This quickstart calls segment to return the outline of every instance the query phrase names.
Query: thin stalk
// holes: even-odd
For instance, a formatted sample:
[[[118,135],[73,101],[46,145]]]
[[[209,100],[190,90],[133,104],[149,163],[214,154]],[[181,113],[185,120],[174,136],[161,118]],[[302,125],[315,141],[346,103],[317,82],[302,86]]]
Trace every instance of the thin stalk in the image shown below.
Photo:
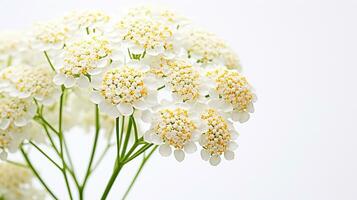
[[[123,197],[122,196],[122,200],[125,200],[135,183],[140,174],[143,169],[144,166],[149,159],[155,151],[157,148],[157,146],[155,146],[146,157],[144,154],[141,164],[129,186],[126,191]]]
[[[53,71],[56,71],[48,55],[46,51],[44,51],[44,56],[45,54],[46,59]]]
[[[154,145],[152,144],[146,144],[130,157],[126,159],[122,162],[127,163],[130,161],[134,159],[138,156],[144,152],[152,146]]]
[[[59,125],[58,130],[59,128],[58,134],[59,132],[60,148],[60,156],[63,164],[63,168],[62,172],[65,180],[66,185],[70,199],[73,200],[73,198],[69,183],[66,171],[67,166],[65,162],[64,155],[64,151],[63,136],[62,127],[63,109],[63,104],[65,89],[62,85],[62,93],[60,99],[59,117]]]
[[[117,157],[119,157],[120,153],[121,137],[120,135],[119,137],[119,118],[120,117],[116,118],[115,126],[116,138],[116,142],[117,146],[116,144],[117,150]],[[124,122],[124,116],[123,118],[123,124]],[[122,128],[123,130],[123,126],[122,124]]]
[[[45,125],[41,123],[41,124],[45,130],[46,134],[50,141],[51,145],[58,155],[60,155],[60,153],[51,136],[46,126],[47,125]]]
[[[119,173],[123,167],[125,165],[119,164],[118,164],[116,168],[115,168],[109,181],[101,198],[101,200],[106,200],[107,196],[108,196],[111,189]]]
[[[120,131],[119,144],[117,147],[118,148],[117,152],[118,154],[118,158],[120,158],[120,150],[123,140],[124,131],[125,123],[125,118],[123,115],[122,120],[121,129]]]
[[[133,122],[134,130],[135,141],[139,140],[138,139],[138,132],[136,122],[134,117],[132,115],[131,117]]]
[[[19,162],[13,161],[7,159],[7,160],[4,161],[10,164],[25,168],[28,168],[28,166],[26,166],[26,165]]]
[[[83,199],[83,193],[87,182],[90,175],[92,171],[93,170],[91,170],[94,159],[95,154],[96,152],[98,140],[100,128],[100,121],[98,105],[96,105],[95,108],[95,121],[96,127],[95,134],[92,151],[91,154],[90,159],[86,173],[82,186],[80,188],[80,199]]]
[[[52,191],[47,185],[41,177],[37,171],[32,164],[29,158],[23,148],[21,147],[20,149],[23,156],[27,164],[33,173],[40,182],[42,185],[47,191],[53,199],[58,200],[58,199],[54,193]]]
[[[63,170],[62,167],[61,167],[49,156],[47,156],[49,155],[45,153],[41,148],[31,141],[30,140],[30,144],[33,146],[44,156],[53,164],[60,170],[62,171]]]
[[[44,124],[49,127],[52,131],[58,135],[59,133],[60,132],[56,130],[45,118],[41,115],[39,117]]]
[[[129,140],[130,139],[131,131],[133,123],[132,117],[130,117],[129,120],[127,131],[125,136],[125,140],[123,146],[121,154],[121,158],[123,158],[125,155]]]
[[[94,165],[91,171],[94,171],[99,165],[104,158],[107,153],[109,150],[113,145],[113,144],[108,143],[108,144],[102,153],[97,161]]]

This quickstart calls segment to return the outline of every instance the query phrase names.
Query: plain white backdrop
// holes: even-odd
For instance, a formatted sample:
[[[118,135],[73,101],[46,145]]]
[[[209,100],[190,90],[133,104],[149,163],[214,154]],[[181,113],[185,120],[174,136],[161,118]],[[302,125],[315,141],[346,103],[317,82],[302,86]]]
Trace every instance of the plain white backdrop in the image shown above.
[[[357,93],[357,1],[339,0],[239,0],[232,1],[184,0],[169,1],[74,0],[0,0],[0,29],[20,29],[40,20],[54,18],[74,9],[102,9],[112,13],[125,7],[139,5],[146,3],[165,5],[189,17],[196,23],[226,39],[239,54],[244,68],[244,73],[255,87],[258,95],[256,112],[248,123],[238,127],[241,134],[236,160],[222,163],[217,167],[212,167],[200,160],[199,154],[190,156],[182,163],[177,163],[173,157],[163,158],[156,153],[147,165],[129,197],[134,200],[150,199],[161,200],[205,199],[240,200],[338,200],[357,200]],[[73,133],[69,138],[71,148],[76,157],[76,163],[85,168],[90,148],[91,138],[80,133]],[[87,200],[97,200],[112,168],[111,153],[107,158],[94,179],[90,179]],[[65,199],[65,187],[55,187],[61,185],[61,180],[55,170],[43,161],[37,162],[50,185],[54,186],[61,199]],[[109,199],[119,199],[136,169],[135,165],[129,165],[121,174],[112,191]]]

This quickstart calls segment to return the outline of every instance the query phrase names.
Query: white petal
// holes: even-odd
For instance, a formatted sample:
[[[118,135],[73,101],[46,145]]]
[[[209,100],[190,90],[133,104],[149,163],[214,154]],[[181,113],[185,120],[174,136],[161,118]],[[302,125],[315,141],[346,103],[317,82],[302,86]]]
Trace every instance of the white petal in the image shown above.
[[[195,143],[193,142],[187,142],[184,146],[184,151],[187,153],[193,153],[197,151],[197,147]]]
[[[145,76],[143,80],[145,85],[146,86],[151,90],[155,90],[161,86],[163,85],[158,78],[157,79],[154,75],[150,74],[146,76]]]
[[[242,123],[243,123],[249,120],[250,116],[249,113],[245,112],[233,111],[232,114],[232,120],[234,121],[238,121]]]
[[[117,106],[117,107],[120,113],[125,116],[129,116],[132,115],[134,110],[132,105],[127,103],[122,103]]]
[[[91,75],[96,75],[100,74],[103,70],[100,68],[95,68],[93,69],[88,71],[88,74]]]
[[[208,161],[210,157],[210,155],[208,151],[204,149],[202,149],[200,153],[201,154],[201,158],[205,161]]]
[[[133,107],[139,110],[143,110],[147,109],[147,104],[143,101],[137,101],[133,103]]]
[[[217,166],[221,161],[221,160],[220,156],[215,155],[213,156],[209,159],[210,164],[213,166]]]
[[[176,159],[178,162],[182,162],[184,159],[185,158],[185,154],[183,150],[179,150],[177,149],[175,150],[174,151],[174,155]]]
[[[102,101],[102,102],[98,104],[99,109],[103,112],[115,118],[120,116],[120,114],[116,106],[113,105],[105,101]]]
[[[91,92],[90,97],[90,99],[93,103],[98,104],[104,100],[103,96],[99,93],[101,92],[96,91],[92,91],[94,92]]]
[[[251,103],[249,103],[247,109],[249,112],[250,113],[254,113],[255,109],[254,110],[254,105]]]
[[[70,88],[74,86],[75,84],[75,79],[71,77],[66,77],[64,81],[64,85],[66,88]]]
[[[247,122],[248,121],[250,117],[249,113],[243,112],[242,111],[239,118],[239,122],[242,123]]]
[[[226,160],[233,160],[235,156],[234,152],[232,151],[227,150],[227,151],[224,152],[224,156]]]
[[[144,111],[142,111],[141,116],[142,121],[146,122],[147,123],[151,123],[152,121],[152,116],[153,116],[151,112],[148,110]]]
[[[11,121],[8,119],[1,119],[0,124],[0,129],[4,130],[8,128],[10,124]]]
[[[228,144],[228,149],[231,151],[235,151],[239,146],[236,142],[232,141]]]
[[[86,88],[88,87],[90,82],[89,83],[89,79],[85,76],[80,76],[77,80],[77,82],[78,86],[82,88]]]
[[[145,97],[145,99],[146,103],[152,106],[152,105],[156,105],[158,101],[158,98],[157,91],[152,90],[154,91],[149,91],[148,95]]]
[[[172,152],[171,147],[167,144],[162,144],[164,145],[160,145],[159,150],[159,152],[162,156],[166,157],[170,156]]]
[[[157,144],[157,145],[162,143],[163,142],[160,137],[156,134],[152,134],[151,137],[151,139],[152,143]]]
[[[19,127],[23,127],[24,126],[28,123],[28,119],[21,117],[23,118],[16,119],[14,122],[15,126]]]
[[[53,81],[56,85],[60,85],[64,84],[65,80],[65,75],[63,74],[56,74],[53,79]]]

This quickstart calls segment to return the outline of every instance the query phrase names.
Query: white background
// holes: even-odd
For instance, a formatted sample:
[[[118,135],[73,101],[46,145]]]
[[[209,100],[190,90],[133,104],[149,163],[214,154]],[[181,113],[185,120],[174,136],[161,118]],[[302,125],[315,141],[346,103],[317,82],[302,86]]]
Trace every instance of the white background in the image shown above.
[[[212,167],[200,160],[198,154],[189,157],[182,163],[177,163],[173,157],[163,158],[156,154],[149,162],[129,198],[139,200],[144,199],[169,200],[195,199],[254,200],[338,200],[357,200],[357,130],[356,125],[357,97],[356,93],[357,59],[357,2],[344,0],[273,0],[269,1],[257,0],[216,1],[178,0],[176,1],[157,1],[152,3],[165,4],[193,19],[197,23],[226,39],[239,54],[241,58],[245,74],[256,88],[259,99],[256,105],[256,112],[250,121],[242,126],[238,126],[241,134],[237,159],[231,162],[223,162],[219,167]],[[135,5],[149,1],[65,0],[50,1],[10,0],[0,0],[0,29],[22,28],[37,20],[53,18],[73,9],[98,8],[113,13],[127,5]],[[107,159],[96,175],[97,178],[90,180],[87,199],[97,200],[112,168],[111,160]],[[91,139],[74,132],[70,138],[71,148],[76,155],[77,164],[85,166]],[[108,199],[119,199],[132,175],[136,165],[131,165],[122,172]],[[58,175],[41,161],[36,165],[42,165],[42,171],[51,185],[56,187],[56,192],[62,199],[66,199],[64,187],[57,187],[61,183]]]

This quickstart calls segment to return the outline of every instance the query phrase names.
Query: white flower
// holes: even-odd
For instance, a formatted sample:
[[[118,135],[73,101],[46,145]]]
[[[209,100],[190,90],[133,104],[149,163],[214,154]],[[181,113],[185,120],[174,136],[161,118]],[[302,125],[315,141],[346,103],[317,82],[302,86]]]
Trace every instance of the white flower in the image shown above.
[[[239,135],[235,131],[233,125],[228,121],[214,109],[210,108],[203,113],[201,117],[204,122],[208,124],[208,130],[201,135],[199,142],[202,148],[201,153],[202,160],[209,161],[211,165],[215,166],[219,164],[221,160],[220,156],[224,154],[224,157],[228,160],[234,159],[234,153],[233,151],[237,148],[237,144],[233,140]]]
[[[204,67],[208,65],[223,65],[230,69],[234,69],[241,70],[241,66],[239,62],[239,58],[228,45],[214,34],[204,31],[193,28],[189,28],[184,34],[185,35],[183,40],[185,48],[187,51],[188,57],[195,62],[200,64]]]
[[[92,33],[97,33],[98,31],[102,31],[107,28],[106,27],[110,21],[111,17],[104,12],[103,11],[93,10],[88,10],[84,11],[79,11],[72,12],[65,16],[64,18],[64,22],[75,29],[77,29],[81,31],[88,31]]]
[[[192,66],[192,64],[182,59],[173,59],[171,60],[166,60],[162,63],[163,71],[163,75],[166,85],[164,89],[169,91],[172,95],[173,99],[178,102],[202,102],[207,101],[205,97],[208,93],[209,89],[209,85],[207,85],[208,79],[206,81],[206,77],[204,77],[204,73],[198,68]]]
[[[20,65],[11,67],[18,73],[12,75],[10,78],[12,79],[8,87],[8,91],[10,95],[15,97],[24,98],[33,97],[39,102],[45,105],[50,105],[57,101],[61,93],[60,88],[54,84],[52,80],[53,80],[54,74],[49,67],[32,67],[24,65]]]
[[[44,192],[36,188],[33,183],[33,176],[31,172],[28,168],[7,163],[0,163],[0,199],[11,200],[44,200],[46,196]]]
[[[104,73],[103,77],[101,77],[97,88],[98,90],[93,92],[91,98],[93,102],[98,104],[101,111],[106,113],[113,117],[117,117],[120,115],[129,116],[134,113],[134,108],[138,110],[146,110],[158,103],[157,102],[157,93],[156,91],[157,87],[155,83],[154,77],[145,75],[145,67],[137,65],[133,63],[130,63],[110,70]]]
[[[159,19],[166,22],[167,23],[171,24],[178,29],[190,23],[190,21],[186,18],[180,15],[179,14],[168,9],[163,7],[162,7],[140,6],[129,9],[125,14],[126,16],[135,17],[139,16],[144,17],[149,17],[157,19]]]
[[[163,55],[166,57],[171,58],[177,55],[181,51],[180,40],[179,34],[177,28],[173,24],[167,23],[167,21],[159,18],[155,18],[149,15],[148,16],[138,15],[134,16],[130,15],[126,15],[117,23],[114,29],[111,34],[113,40],[121,41],[125,50],[129,50],[131,56],[142,56],[148,55],[152,56]]]
[[[91,35],[89,36],[84,36],[67,44],[64,49],[64,53],[56,59],[55,65],[58,69],[59,73],[55,76],[54,81],[56,84],[60,85],[64,84],[68,88],[75,86],[76,84],[81,87],[87,87],[89,84],[89,77],[101,73],[104,69],[110,65],[113,60],[117,60],[122,61],[123,57],[123,54],[117,52],[115,48],[112,48],[109,41],[104,37],[97,35]]]
[[[0,32],[0,67],[6,67],[11,65],[15,63],[15,64],[20,62],[20,60],[21,56],[18,55],[24,51],[26,46],[25,45],[24,41],[23,34],[22,32],[8,31],[2,31],[4,32]]]
[[[34,25],[30,31],[30,43],[32,47],[33,48],[40,51],[57,50],[63,48],[66,41],[70,38],[71,32],[70,27],[69,27],[60,20],[55,20],[57,21],[51,21],[44,23],[38,23]]]
[[[208,71],[208,76],[212,77],[215,82],[215,86],[210,90],[210,98],[209,105],[218,109],[224,112],[230,113],[233,121],[238,121],[242,123],[249,120],[250,114],[254,112],[254,108],[253,104],[256,100],[256,96],[253,92],[252,88],[244,76],[243,76],[238,72],[234,70],[230,70],[222,68],[209,72]]]
[[[159,149],[159,153],[163,156],[170,156],[172,152],[172,147],[174,150],[174,155],[177,161],[182,162],[185,157],[185,153],[194,153],[197,149],[195,142],[199,137],[201,133],[205,132],[206,126],[200,122],[199,117],[199,111],[196,110],[184,104],[173,104],[165,103],[167,104],[157,109],[154,113],[150,114],[145,114],[147,115],[143,120],[151,123],[151,128],[145,133],[144,138],[146,141],[160,145]]]
[[[0,93],[0,129],[5,130],[11,125],[13,125],[17,127],[21,127],[27,125],[31,120],[35,114],[36,112],[36,107],[32,100],[33,99],[20,99],[15,97],[11,97],[6,94],[2,93]]]

